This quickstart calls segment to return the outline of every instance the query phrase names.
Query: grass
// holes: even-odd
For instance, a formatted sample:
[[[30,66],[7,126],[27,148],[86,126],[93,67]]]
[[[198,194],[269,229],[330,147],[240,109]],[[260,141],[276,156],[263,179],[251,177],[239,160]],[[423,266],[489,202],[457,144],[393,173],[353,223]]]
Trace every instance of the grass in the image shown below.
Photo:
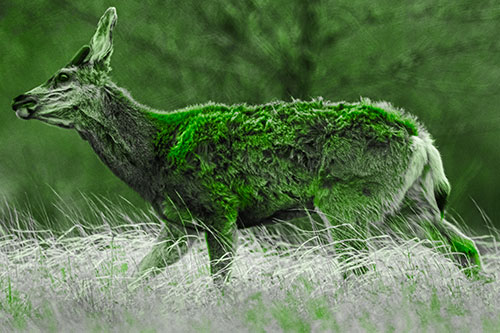
[[[356,331],[427,331],[444,332],[497,331],[500,326],[500,284],[497,280],[500,263],[500,250],[494,236],[475,238],[484,250],[483,258],[486,270],[496,277],[491,283],[470,280],[445,256],[422,241],[405,241],[387,236],[369,239],[370,253],[352,253],[353,260],[348,263],[338,263],[334,256],[326,255],[327,246],[310,242],[301,246],[280,246],[280,256],[273,247],[263,248],[249,231],[240,232],[239,246],[232,270],[232,278],[222,291],[214,287],[208,271],[208,255],[204,243],[198,242],[182,260],[151,280],[134,283],[130,277],[139,261],[150,249],[160,225],[151,213],[138,211],[119,214],[125,208],[88,199],[90,216],[85,219],[82,210],[61,206],[66,218],[75,224],[64,232],[36,231],[36,221],[12,208],[4,207],[0,219],[0,331],[11,331],[180,332],[198,331],[207,332],[237,331],[242,332],[283,331],[288,332],[331,331],[335,332]],[[362,276],[351,275],[345,280],[341,275],[361,264],[369,264],[370,270]],[[101,227],[86,226],[83,222],[89,220]],[[32,231],[20,228],[31,224]]]

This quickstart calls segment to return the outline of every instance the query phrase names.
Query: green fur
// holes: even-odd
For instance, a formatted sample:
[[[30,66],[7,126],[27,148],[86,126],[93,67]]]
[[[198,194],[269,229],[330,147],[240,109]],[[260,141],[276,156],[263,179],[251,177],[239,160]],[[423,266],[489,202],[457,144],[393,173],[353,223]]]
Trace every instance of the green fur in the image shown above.
[[[245,217],[255,221],[271,216],[275,211],[300,206],[303,202],[335,192],[342,196],[349,192],[349,198],[359,206],[381,205],[381,198],[376,197],[381,188],[394,186],[405,166],[402,157],[409,154],[409,137],[417,134],[415,121],[396,110],[384,110],[366,103],[336,103],[320,100],[313,101],[275,102],[258,106],[210,104],[192,107],[168,113],[148,112],[147,116],[154,121],[159,129],[154,141],[155,150],[158,157],[165,160],[169,170],[168,182],[171,189],[181,194],[197,213],[211,212],[215,209],[240,212]],[[364,178],[377,175],[386,178],[372,183]],[[252,212],[244,210],[252,206]],[[392,168],[393,172],[387,172],[387,168]]]
[[[411,118],[406,118],[398,112],[385,110],[368,104],[360,103],[352,104],[336,103],[320,100],[314,100],[310,102],[298,101],[289,103],[283,102],[277,102],[256,106],[240,105],[228,106],[221,104],[210,104],[193,107],[169,113],[158,113],[152,112],[148,115],[156,121],[161,129],[154,142],[160,155],[164,156],[168,161],[177,167],[187,167],[186,157],[196,146],[205,141],[216,144],[223,140],[240,135],[249,136],[251,141],[246,143],[247,146],[266,148],[277,139],[286,145],[297,146],[295,142],[317,132],[322,136],[337,135],[346,135],[355,131],[371,140],[383,143],[395,138],[405,139],[410,135],[417,135],[417,126]],[[295,130],[297,126],[302,127],[300,132]],[[319,137],[316,141],[325,140],[325,137]]]

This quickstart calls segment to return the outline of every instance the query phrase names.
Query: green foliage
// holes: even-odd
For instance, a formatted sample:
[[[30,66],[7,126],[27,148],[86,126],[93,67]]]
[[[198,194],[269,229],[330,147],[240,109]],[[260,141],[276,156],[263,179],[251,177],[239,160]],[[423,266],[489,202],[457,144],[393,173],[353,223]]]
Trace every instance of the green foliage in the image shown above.
[[[2,292],[0,300],[0,313],[2,313],[1,317],[8,317],[16,329],[25,329],[27,319],[32,313],[33,307],[28,295],[15,289],[12,285],[11,277],[8,274],[5,278],[0,279],[0,287],[3,292]]]

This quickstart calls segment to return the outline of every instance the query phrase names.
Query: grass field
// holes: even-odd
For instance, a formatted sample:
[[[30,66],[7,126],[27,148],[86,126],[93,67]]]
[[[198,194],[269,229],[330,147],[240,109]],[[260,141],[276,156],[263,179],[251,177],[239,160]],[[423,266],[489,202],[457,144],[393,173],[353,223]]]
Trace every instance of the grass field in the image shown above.
[[[495,235],[475,238],[482,249],[485,269],[493,278],[491,282],[469,280],[449,259],[423,242],[399,240],[388,236],[369,239],[370,253],[354,253],[352,262],[342,264],[326,253],[326,245],[281,246],[280,256],[274,248],[263,248],[248,231],[240,233],[238,252],[232,270],[232,278],[222,291],[214,287],[208,272],[208,257],[205,245],[200,240],[181,261],[166,269],[164,273],[148,281],[134,282],[131,277],[139,261],[150,249],[160,225],[150,212],[128,210],[124,207],[88,200],[89,209],[85,213],[68,205],[59,207],[67,220],[61,226],[74,225],[63,232],[37,230],[37,221],[4,203],[0,218],[0,331],[9,332],[15,331],[170,332],[226,332],[230,331],[247,332],[281,331],[288,332],[362,332],[367,331],[496,332],[500,330],[500,284],[497,280],[500,264],[500,252]],[[362,276],[351,275],[344,280],[343,273],[363,264],[372,268]],[[103,226],[91,228],[85,225],[89,221]]]

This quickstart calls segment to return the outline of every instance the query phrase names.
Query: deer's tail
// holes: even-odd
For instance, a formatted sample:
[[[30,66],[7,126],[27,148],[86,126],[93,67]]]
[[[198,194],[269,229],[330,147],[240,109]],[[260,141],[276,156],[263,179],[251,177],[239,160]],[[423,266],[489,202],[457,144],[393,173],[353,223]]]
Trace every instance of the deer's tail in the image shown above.
[[[441,213],[441,218],[444,218],[444,212],[448,197],[451,191],[451,187],[448,180],[445,175],[442,160],[440,154],[436,148],[433,144],[431,139],[429,137],[425,139],[426,143],[427,159],[427,164],[429,168],[430,176],[432,180],[433,186],[434,196],[438,207]]]

